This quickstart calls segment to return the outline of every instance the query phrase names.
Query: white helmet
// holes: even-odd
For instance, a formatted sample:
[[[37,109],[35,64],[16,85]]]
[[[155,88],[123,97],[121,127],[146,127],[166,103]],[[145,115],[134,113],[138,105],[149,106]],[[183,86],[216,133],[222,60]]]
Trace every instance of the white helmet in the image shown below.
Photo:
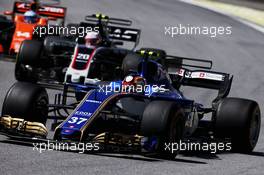
[[[24,13],[24,21],[28,23],[36,23],[37,21],[38,16],[37,15],[34,11],[31,10]]]
[[[101,40],[102,40],[100,35],[99,34],[99,33],[92,31],[93,32],[88,32],[85,37],[85,44],[87,47],[92,46],[96,46],[100,44]]]

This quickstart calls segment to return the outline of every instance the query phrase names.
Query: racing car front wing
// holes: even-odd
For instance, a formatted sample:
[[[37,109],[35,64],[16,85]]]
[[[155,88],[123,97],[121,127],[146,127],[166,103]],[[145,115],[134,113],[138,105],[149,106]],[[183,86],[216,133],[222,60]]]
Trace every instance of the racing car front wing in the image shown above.
[[[2,116],[4,117],[0,117],[0,125],[2,130],[6,130],[9,132],[18,132],[31,135],[38,136],[45,139],[48,133],[47,129],[42,123],[36,122],[25,121],[24,119],[18,118],[13,118],[10,116]]]

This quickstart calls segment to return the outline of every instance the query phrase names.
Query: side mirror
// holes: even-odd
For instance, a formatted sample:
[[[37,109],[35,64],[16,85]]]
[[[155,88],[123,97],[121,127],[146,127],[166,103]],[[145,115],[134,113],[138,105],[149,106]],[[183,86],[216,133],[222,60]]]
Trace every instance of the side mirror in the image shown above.
[[[13,12],[11,11],[4,11],[4,15],[13,15]]]

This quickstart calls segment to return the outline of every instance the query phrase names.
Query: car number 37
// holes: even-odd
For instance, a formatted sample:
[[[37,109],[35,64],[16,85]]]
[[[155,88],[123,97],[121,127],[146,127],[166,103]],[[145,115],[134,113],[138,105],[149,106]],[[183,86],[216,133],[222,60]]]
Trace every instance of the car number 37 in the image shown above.
[[[81,118],[75,117],[71,117],[68,121],[68,123],[73,124],[77,124],[78,125],[88,120],[86,119],[88,118]]]

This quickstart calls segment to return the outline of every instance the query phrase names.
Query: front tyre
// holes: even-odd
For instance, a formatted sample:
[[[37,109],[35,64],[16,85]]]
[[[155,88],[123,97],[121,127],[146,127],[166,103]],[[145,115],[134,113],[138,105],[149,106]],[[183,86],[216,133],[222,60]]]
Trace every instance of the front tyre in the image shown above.
[[[43,45],[42,42],[38,41],[30,40],[24,40],[22,44],[17,55],[17,59],[15,69],[15,78],[19,81],[32,82],[36,82],[37,80],[37,76],[35,72],[36,66],[37,68],[40,64],[40,60],[42,52]]]
[[[148,137],[157,136],[158,140],[158,143],[156,147],[157,156],[163,158],[170,159],[174,159],[177,154],[178,154],[179,150],[175,151],[170,150],[166,150],[166,145],[173,144],[179,144],[180,140],[183,138],[185,126],[185,117],[183,109],[174,102],[164,101],[151,101],[146,107],[144,111],[143,116],[141,123],[141,134]]]
[[[36,85],[30,83],[20,82],[16,82],[9,90],[7,93],[3,103],[2,114],[2,116],[6,115],[10,115],[12,117],[21,118],[27,121],[36,122],[37,122],[41,123],[45,125],[47,119],[48,113],[48,104],[49,102],[48,95],[45,89]]]

